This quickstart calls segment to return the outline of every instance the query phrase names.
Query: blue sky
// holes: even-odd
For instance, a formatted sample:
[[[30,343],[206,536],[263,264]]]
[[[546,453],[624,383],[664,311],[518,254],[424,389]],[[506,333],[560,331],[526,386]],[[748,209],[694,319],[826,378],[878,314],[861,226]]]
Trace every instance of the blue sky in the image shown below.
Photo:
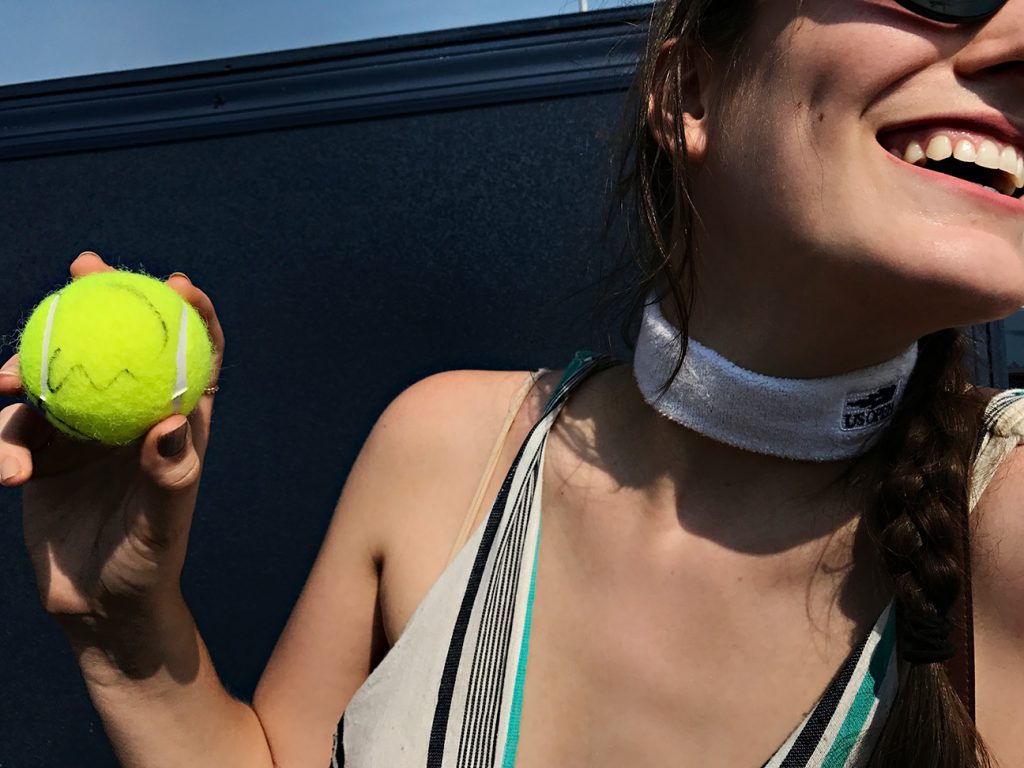
[[[579,11],[579,0],[292,0],[12,0],[0,5],[0,85],[294,48]],[[641,0],[586,0],[590,10],[634,4]]]

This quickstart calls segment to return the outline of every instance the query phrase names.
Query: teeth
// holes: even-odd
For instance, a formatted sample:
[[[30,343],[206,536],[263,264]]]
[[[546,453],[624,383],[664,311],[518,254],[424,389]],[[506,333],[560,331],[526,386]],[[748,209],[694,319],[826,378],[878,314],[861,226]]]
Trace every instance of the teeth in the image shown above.
[[[947,135],[939,134],[932,137],[928,143],[926,153],[927,158],[932,160],[939,161],[947,159],[953,155],[953,146],[951,140]]]
[[[1002,152],[1000,156],[1000,169],[1012,175],[1016,174],[1018,162],[1017,154],[1013,147],[1007,146]]]
[[[977,151],[972,143],[965,139],[958,142],[953,152],[953,156],[958,160],[966,162],[974,162],[977,157]]]
[[[913,164],[922,164],[926,157],[925,152],[920,143],[916,141],[911,141],[907,148],[903,158],[907,162]]]
[[[982,141],[975,163],[982,167],[992,169],[998,169],[1000,166],[1000,153],[997,146],[991,141],[986,139]]]
[[[941,161],[952,157],[962,162],[974,163],[984,168],[1003,171],[1008,175],[1016,188],[1024,188],[1024,151],[1012,146],[1008,146],[1000,150],[996,143],[988,139],[982,140],[979,147],[967,139],[961,139],[954,145],[949,135],[939,133],[930,137],[926,147],[916,140],[910,141],[902,156],[898,149],[893,148],[889,150],[893,155],[915,165],[924,166],[928,160]],[[1013,194],[1012,188],[1007,194]]]

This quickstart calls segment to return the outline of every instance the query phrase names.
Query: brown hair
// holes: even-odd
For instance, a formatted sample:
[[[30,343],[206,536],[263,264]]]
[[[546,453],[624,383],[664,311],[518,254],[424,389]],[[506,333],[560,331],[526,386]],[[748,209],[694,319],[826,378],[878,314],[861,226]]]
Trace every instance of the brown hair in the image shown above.
[[[874,499],[861,520],[875,544],[895,598],[901,673],[898,693],[869,763],[870,768],[985,768],[991,764],[973,723],[939,663],[908,662],[914,655],[911,628],[943,626],[963,586],[965,546],[961,533],[968,506],[969,473],[980,422],[980,403],[971,391],[966,365],[967,338],[953,328],[920,339],[918,362],[890,427],[876,446],[844,476],[844,482],[866,483]],[[695,210],[688,192],[688,166],[680,120],[675,120],[672,150],[666,150],[654,137],[647,116],[648,95],[656,94],[671,114],[682,114],[679,89],[691,50],[703,51],[719,65],[727,64],[725,92],[742,82],[744,37],[752,25],[757,0],[662,0],[651,13],[647,45],[631,88],[613,193],[606,220],[607,235],[623,213],[625,262],[610,272],[606,289],[629,275],[627,288],[605,296],[606,305],[621,304],[623,338],[632,347],[642,308],[653,291],[657,299],[670,301],[679,320],[682,341],[677,369],[685,353],[695,282],[692,253]],[[669,56],[658,65],[662,44],[674,37],[680,38]]]

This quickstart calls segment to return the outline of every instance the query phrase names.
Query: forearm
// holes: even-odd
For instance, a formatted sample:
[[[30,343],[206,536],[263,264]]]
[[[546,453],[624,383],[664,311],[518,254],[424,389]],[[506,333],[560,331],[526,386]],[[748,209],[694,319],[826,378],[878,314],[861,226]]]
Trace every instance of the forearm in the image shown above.
[[[123,768],[235,768],[272,768],[273,762],[264,731],[253,709],[230,695],[221,684],[191,614],[183,600],[174,600],[150,616],[119,620],[108,627],[101,622],[87,626],[61,622],[79,662],[90,695]]]

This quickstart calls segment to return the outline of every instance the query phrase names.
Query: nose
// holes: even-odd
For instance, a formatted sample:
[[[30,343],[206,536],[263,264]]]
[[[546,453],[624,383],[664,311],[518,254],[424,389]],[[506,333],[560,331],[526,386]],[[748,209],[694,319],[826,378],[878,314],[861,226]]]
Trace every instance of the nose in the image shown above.
[[[1018,99],[1024,99],[1024,0],[1009,0],[994,15],[985,21],[958,54],[955,61],[957,73],[967,77],[983,76],[987,73],[997,73],[1011,80]]]

